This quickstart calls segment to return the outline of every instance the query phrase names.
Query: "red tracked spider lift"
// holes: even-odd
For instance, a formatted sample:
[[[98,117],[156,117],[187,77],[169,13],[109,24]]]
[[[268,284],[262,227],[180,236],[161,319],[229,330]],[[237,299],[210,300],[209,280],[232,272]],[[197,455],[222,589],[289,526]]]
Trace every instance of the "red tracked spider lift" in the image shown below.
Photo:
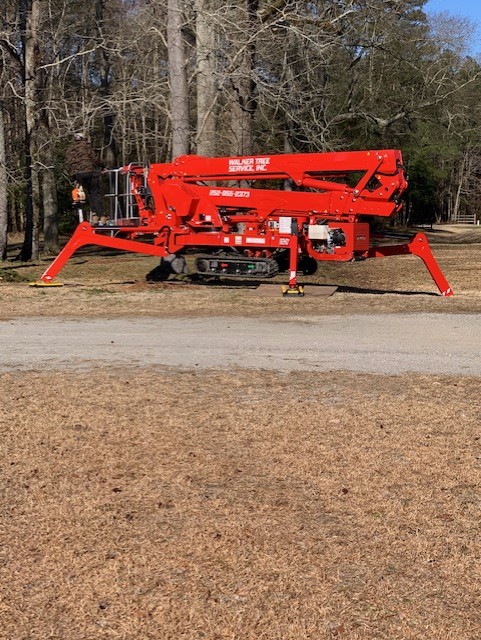
[[[152,164],[149,168],[131,164],[113,173],[117,183],[123,175],[127,186],[124,202],[117,186],[114,196],[114,215],[108,226],[93,226],[87,222],[80,223],[71,239],[41,277],[41,283],[50,284],[75,251],[84,245],[95,245],[162,257],[160,271],[166,278],[169,271],[180,273],[185,267],[184,253],[189,250],[202,253],[195,260],[199,275],[264,278],[275,276],[280,271],[289,271],[289,284],[283,288],[284,294],[303,294],[303,288],[297,282],[298,272],[312,275],[321,261],[347,261],[406,254],[417,255],[423,260],[442,295],[449,296],[453,294],[434,257],[424,234],[416,233],[405,244],[377,246],[370,241],[370,221],[373,217],[390,218],[401,208],[401,197],[407,186],[400,151],[382,150],[240,157],[210,158],[190,155],[177,158],[172,163]]]

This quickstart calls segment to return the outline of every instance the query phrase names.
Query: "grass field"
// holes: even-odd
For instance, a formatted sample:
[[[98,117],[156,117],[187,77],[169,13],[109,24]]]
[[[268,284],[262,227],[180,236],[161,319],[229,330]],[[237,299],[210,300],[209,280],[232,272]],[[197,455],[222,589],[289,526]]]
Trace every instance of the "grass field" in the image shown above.
[[[345,372],[280,374],[263,371],[188,371],[140,368],[109,370],[99,368],[89,372],[6,372],[0,375],[0,638],[11,640],[198,640],[291,640],[344,638],[350,640],[478,640],[481,636],[480,518],[481,514],[481,386],[479,378],[434,376],[378,376]],[[4,272],[22,280],[0,284],[0,320],[23,316],[210,315],[291,315],[364,312],[480,311],[480,245],[442,239],[433,249],[457,295],[449,300],[433,295],[435,288],[419,260],[409,257],[324,268],[312,281],[340,286],[332,297],[295,300],[256,297],[250,287],[174,284],[146,285],[141,279],[155,259],[90,252],[74,259],[61,279],[79,285],[54,289],[30,289],[25,282],[38,276],[44,267],[6,265]]]
[[[301,639],[308,638],[475,640],[481,635],[480,511],[481,501],[480,380],[422,376],[382,377],[344,373],[316,374],[231,373],[124,370],[77,375],[62,373],[4,374],[0,379],[2,461],[2,544],[0,560],[0,614],[3,638],[108,639]]]
[[[280,295],[280,284],[286,282],[286,274],[281,274],[274,280],[265,281],[275,289],[279,288],[279,296],[258,297],[255,293],[255,283],[240,285],[228,280],[206,284],[179,282],[147,284],[144,276],[159,262],[152,257],[87,248],[75,255],[60,275],[59,280],[71,286],[51,289],[33,289],[27,283],[38,279],[52,259],[45,258],[37,265],[6,262],[0,272],[0,319],[23,316],[99,317],[132,316],[220,315],[224,313],[243,316],[282,315],[303,314],[344,314],[370,312],[476,312],[481,310],[481,227],[463,228],[450,227],[447,231],[429,233],[434,253],[455,293],[453,298],[442,298],[421,260],[417,257],[403,256],[352,263],[322,264],[317,274],[300,279],[307,284],[334,284],[339,288],[331,298],[309,297],[287,300]],[[17,248],[13,245],[9,255],[14,256]]]

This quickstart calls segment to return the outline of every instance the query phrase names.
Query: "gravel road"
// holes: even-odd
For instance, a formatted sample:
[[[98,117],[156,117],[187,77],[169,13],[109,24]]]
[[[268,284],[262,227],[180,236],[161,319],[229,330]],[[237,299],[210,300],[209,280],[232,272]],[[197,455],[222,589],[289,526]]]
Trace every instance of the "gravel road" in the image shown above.
[[[160,319],[104,319],[69,321],[54,319],[22,319],[0,322],[0,371],[51,369],[83,369],[101,365],[123,365],[146,366],[159,365],[208,368],[235,367],[288,371],[295,370],[346,370],[390,374],[411,372],[481,376],[481,314],[419,314],[373,315],[302,317],[294,319],[206,318]]]

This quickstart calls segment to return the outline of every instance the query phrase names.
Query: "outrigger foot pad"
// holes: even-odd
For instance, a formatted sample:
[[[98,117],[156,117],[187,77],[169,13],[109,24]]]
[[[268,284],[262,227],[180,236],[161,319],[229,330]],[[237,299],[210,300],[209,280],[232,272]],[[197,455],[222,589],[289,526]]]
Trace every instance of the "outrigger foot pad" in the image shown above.
[[[304,296],[304,287],[301,285],[297,285],[294,287],[290,287],[285,285],[281,287],[283,296],[288,297],[292,296],[296,296],[300,297]]]
[[[59,282],[45,282],[41,280],[33,282],[29,282],[29,286],[41,288],[42,287],[59,287],[64,286],[63,283]]]

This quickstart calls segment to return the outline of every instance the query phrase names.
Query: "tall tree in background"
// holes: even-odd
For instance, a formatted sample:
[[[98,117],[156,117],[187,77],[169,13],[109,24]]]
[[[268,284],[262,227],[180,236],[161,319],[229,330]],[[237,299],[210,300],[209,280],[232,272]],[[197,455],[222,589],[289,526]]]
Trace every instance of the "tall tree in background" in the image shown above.
[[[23,244],[18,258],[24,261],[32,259],[38,259],[39,253],[39,189],[38,174],[33,165],[36,159],[37,144],[36,129],[38,112],[37,95],[37,76],[39,23],[40,17],[40,0],[20,0],[20,20],[23,60],[24,111],[25,115],[25,170],[26,192],[25,232]]]
[[[337,79],[345,81],[349,68],[349,60],[342,53],[342,38],[352,31],[352,15],[355,11],[340,4],[320,2],[286,1],[271,2],[262,8],[259,15],[264,28],[258,47],[259,66],[262,70],[258,86],[260,110],[266,132],[286,148],[299,151],[336,149],[336,142],[329,126],[329,113],[334,107],[336,96],[333,86]],[[345,92],[345,86],[340,91]]]
[[[53,125],[54,105],[61,95],[59,90],[56,73],[58,66],[55,62],[55,30],[53,22],[58,24],[51,12],[48,22],[44,20],[38,25],[42,27],[42,36],[37,39],[36,51],[37,67],[35,72],[36,78],[36,99],[37,109],[36,156],[34,166],[38,178],[39,190],[39,214],[43,219],[43,248],[46,253],[57,253],[59,248],[57,187],[55,172],[56,167],[55,146],[55,138],[57,134]]]
[[[189,105],[185,48],[184,37],[182,31],[184,23],[182,0],[168,0],[168,17],[167,32],[170,99],[170,116],[172,132],[172,158],[187,154],[189,150],[190,129],[189,124]]]
[[[96,52],[97,58],[97,64],[100,86],[100,96],[102,100],[103,139],[104,157],[105,163],[110,166],[115,166],[117,161],[116,144],[114,133],[115,110],[110,100],[111,95],[112,73],[112,68],[110,60],[109,41],[113,34],[106,33],[107,22],[106,19],[106,8],[107,0],[96,0],[95,11],[95,28],[98,40],[98,47]]]
[[[7,253],[7,241],[8,219],[7,186],[6,151],[5,148],[5,135],[3,111],[3,102],[0,100],[0,260],[5,260]]]
[[[227,107],[229,114],[229,122],[230,154],[235,155],[251,155],[254,150],[254,119],[257,107],[256,89],[257,85],[255,69],[257,48],[257,29],[259,0],[245,0],[232,8],[230,14],[231,31],[230,38],[230,51]]]
[[[216,32],[216,11],[218,3],[214,0],[196,0],[195,4],[196,14],[195,28],[196,40],[196,91],[197,123],[195,140],[197,155],[215,156],[217,147],[217,131],[218,93],[216,71],[216,46],[218,38]]]

